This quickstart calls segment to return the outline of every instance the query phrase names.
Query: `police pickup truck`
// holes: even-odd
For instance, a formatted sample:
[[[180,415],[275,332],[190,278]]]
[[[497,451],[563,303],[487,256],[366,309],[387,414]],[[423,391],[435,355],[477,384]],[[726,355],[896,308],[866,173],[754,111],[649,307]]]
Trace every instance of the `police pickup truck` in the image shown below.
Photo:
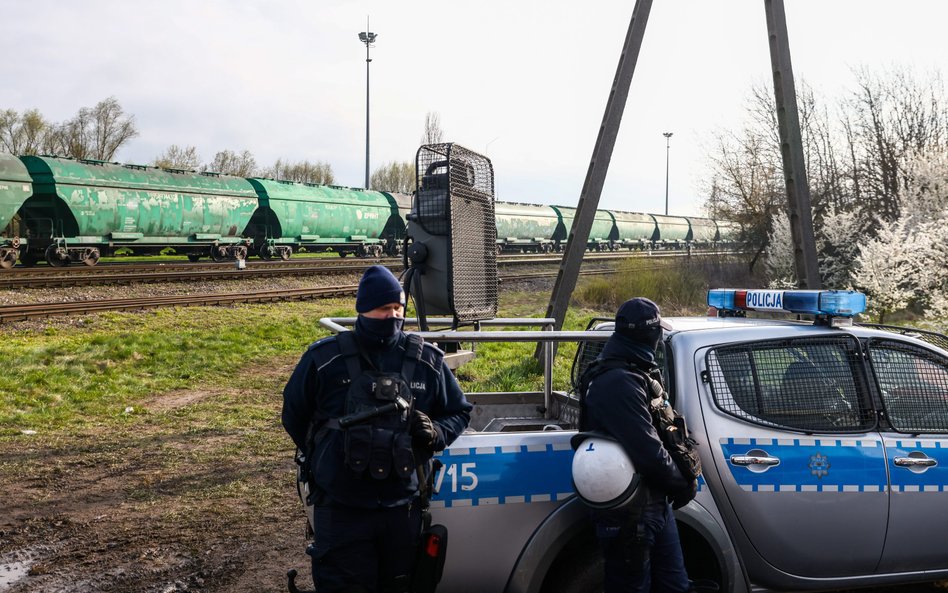
[[[717,317],[671,318],[658,356],[674,406],[684,415],[699,446],[704,472],[696,499],[676,512],[690,577],[717,581],[721,591],[813,590],[948,579],[948,338],[939,334],[854,325],[850,319],[865,308],[865,296],[847,291],[711,290],[707,302],[719,312]],[[578,342],[572,375],[573,386],[611,333],[611,323],[600,323],[586,332],[494,331],[429,333],[426,339],[472,341],[539,341],[547,346],[545,393],[472,393],[467,396],[476,404],[470,429],[442,454],[431,515],[450,532],[447,559],[440,590],[449,593],[589,593],[602,590],[602,565],[584,504],[576,497],[571,480],[571,446],[579,409],[575,393],[554,391],[551,384],[552,342]],[[747,319],[746,310],[790,313],[796,319]]]

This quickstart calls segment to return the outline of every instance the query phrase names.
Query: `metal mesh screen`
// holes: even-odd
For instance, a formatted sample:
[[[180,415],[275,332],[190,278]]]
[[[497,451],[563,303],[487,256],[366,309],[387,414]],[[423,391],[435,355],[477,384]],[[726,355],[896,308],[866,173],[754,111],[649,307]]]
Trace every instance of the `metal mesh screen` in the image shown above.
[[[869,344],[869,357],[879,388],[889,422],[895,430],[908,433],[941,432],[948,430],[948,365],[943,357],[917,346],[892,340],[872,340]]]
[[[909,327],[895,326],[865,323],[861,323],[860,326],[880,329],[901,335],[911,336],[934,345],[948,351],[948,336],[938,333]]]
[[[715,403],[724,412],[750,422],[811,432],[865,431],[875,426],[875,416],[862,372],[858,342],[848,337],[827,339],[804,339],[746,343],[712,349],[707,355],[706,362]]]
[[[414,208],[418,223],[432,235],[448,236],[449,262],[448,286],[450,305],[454,316],[462,322],[496,317],[497,308],[496,231],[494,208],[494,178],[492,165],[487,158],[455,144],[425,145],[419,149],[416,160],[416,169],[418,189]]]

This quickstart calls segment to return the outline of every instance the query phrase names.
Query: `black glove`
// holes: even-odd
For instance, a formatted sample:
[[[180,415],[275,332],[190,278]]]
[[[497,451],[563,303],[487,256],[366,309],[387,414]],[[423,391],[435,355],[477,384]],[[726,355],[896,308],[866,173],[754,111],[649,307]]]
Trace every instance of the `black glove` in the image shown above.
[[[431,452],[444,450],[444,442],[442,437],[438,428],[428,415],[418,410],[413,410],[410,421],[409,432],[412,437],[412,444],[414,448]]]
[[[676,510],[684,506],[693,499],[694,499],[697,493],[697,486],[698,488],[697,480],[692,480],[687,487],[674,493],[674,494],[670,496],[673,509]]]

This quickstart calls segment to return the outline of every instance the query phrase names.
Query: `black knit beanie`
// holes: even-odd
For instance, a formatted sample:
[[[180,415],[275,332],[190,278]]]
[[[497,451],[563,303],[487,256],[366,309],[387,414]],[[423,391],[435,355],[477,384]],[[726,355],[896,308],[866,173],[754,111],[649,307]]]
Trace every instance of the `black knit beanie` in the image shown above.
[[[356,311],[361,314],[391,303],[399,303],[405,305],[405,295],[397,278],[385,266],[373,265],[365,271],[359,284],[356,300]]]

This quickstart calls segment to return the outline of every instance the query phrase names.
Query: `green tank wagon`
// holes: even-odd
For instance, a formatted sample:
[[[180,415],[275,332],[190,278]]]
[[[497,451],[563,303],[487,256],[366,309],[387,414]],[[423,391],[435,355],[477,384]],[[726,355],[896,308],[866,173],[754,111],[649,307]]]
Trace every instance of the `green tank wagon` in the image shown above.
[[[651,249],[658,237],[657,225],[654,217],[650,214],[619,211],[611,211],[615,219],[618,235],[618,244],[629,249]]]
[[[26,249],[26,243],[22,236],[20,220],[13,220],[23,203],[32,195],[32,181],[27,169],[20,159],[10,154],[0,154],[0,268],[7,269],[13,267],[17,260],[21,249]]]
[[[695,217],[686,217],[690,224],[691,230],[690,242],[696,247],[705,247],[712,246],[716,242],[718,229],[715,223],[712,219]]]
[[[549,206],[497,201],[495,205],[495,214],[498,251],[509,250],[540,252],[549,252],[553,250],[555,243],[553,238],[561,222],[561,218],[556,210]]]
[[[33,263],[42,257],[55,267],[78,261],[93,266],[101,255],[111,255],[118,248],[128,247],[137,253],[154,253],[169,246],[195,260],[206,254],[216,261],[246,257],[248,241],[241,235],[257,206],[257,196],[252,186],[242,178],[152,167],[65,158],[26,156],[22,159],[34,181],[34,195],[24,203],[23,210],[31,244],[26,256],[21,256],[25,263]]]
[[[691,227],[687,218],[683,217],[660,215],[654,215],[656,222],[659,236],[656,241],[656,247],[673,248],[682,248],[686,246],[690,240],[691,234]]]
[[[377,191],[258,178],[248,179],[257,192],[260,207],[244,233],[253,240],[255,250],[264,260],[279,256],[286,260],[293,251],[303,247],[325,250],[332,249],[344,257],[354,253],[361,256],[379,256],[398,239],[384,235],[385,228],[397,205],[382,193]]]
[[[616,229],[616,222],[611,212],[604,210],[597,210],[588,238],[587,249],[596,251],[615,250],[618,237]],[[559,249],[564,245],[571,229],[576,210],[575,207],[553,206],[560,216],[563,225],[557,232],[555,239]]]

